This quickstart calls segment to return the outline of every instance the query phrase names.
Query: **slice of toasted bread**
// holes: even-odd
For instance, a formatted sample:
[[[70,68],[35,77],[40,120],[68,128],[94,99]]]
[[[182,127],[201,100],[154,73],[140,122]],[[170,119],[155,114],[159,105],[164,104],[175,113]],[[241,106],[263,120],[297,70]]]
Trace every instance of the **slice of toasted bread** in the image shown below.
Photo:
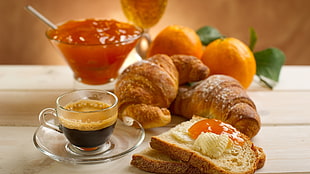
[[[147,148],[139,153],[133,155],[132,158],[131,165],[132,165],[142,170],[153,173],[166,174],[202,174],[202,173],[199,169],[192,166],[179,160],[173,160],[167,155],[161,152],[151,148]]]
[[[133,155],[132,158],[131,165],[132,165],[142,170],[153,173],[166,174],[205,174],[197,168],[192,166],[187,163],[183,162],[179,160],[173,160],[166,154],[157,150],[151,148],[147,148],[147,149]],[[264,164],[265,160],[265,155],[262,150],[262,148],[256,147],[257,153],[257,169],[262,168]]]
[[[193,117],[190,121],[187,121],[180,124],[166,132],[160,135],[152,137],[150,144],[152,148],[157,150],[173,159],[181,161],[194,168],[195,169],[199,169],[201,173],[212,173],[233,174],[254,173],[256,169],[261,168],[265,161],[265,155],[262,149],[257,147],[252,143],[248,137],[241,133],[240,134],[244,141],[244,145],[239,145],[234,143],[230,148],[230,150],[225,152],[220,156],[216,158],[212,158],[206,155],[199,151],[195,150],[194,145],[194,140],[193,140],[185,134],[182,134],[181,137],[183,136],[184,140],[176,137],[174,132],[178,131],[183,130],[187,131],[192,125],[201,120],[206,118],[197,117]],[[170,166],[167,162],[166,164]]]

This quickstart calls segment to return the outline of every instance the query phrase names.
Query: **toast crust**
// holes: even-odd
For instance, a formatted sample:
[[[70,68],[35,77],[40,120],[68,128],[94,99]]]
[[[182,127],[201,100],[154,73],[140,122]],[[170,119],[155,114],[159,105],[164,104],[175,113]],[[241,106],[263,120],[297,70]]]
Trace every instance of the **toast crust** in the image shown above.
[[[164,174],[162,173],[169,174],[174,174],[176,173],[185,174],[189,168],[189,164],[181,162],[182,161],[176,161],[171,159],[167,156],[158,151],[149,148],[149,149],[146,150],[138,154],[134,154],[132,157],[131,165],[135,166],[140,169],[148,172],[157,173]],[[156,157],[159,156],[161,157]]]

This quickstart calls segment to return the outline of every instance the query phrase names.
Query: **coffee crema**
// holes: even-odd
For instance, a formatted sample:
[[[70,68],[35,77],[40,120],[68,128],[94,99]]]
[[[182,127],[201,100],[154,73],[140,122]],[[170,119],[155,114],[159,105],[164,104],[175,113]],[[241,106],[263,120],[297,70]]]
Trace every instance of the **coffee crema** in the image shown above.
[[[66,110],[61,110],[57,111],[62,113],[58,113],[59,117],[59,120],[62,126],[67,128],[69,129],[73,129],[83,131],[93,131],[102,129],[108,127],[112,125],[116,122],[117,118],[117,112],[113,111],[113,108],[108,110],[104,110],[107,108],[112,107],[109,104],[95,100],[80,100],[75,102],[67,104],[64,108]]]

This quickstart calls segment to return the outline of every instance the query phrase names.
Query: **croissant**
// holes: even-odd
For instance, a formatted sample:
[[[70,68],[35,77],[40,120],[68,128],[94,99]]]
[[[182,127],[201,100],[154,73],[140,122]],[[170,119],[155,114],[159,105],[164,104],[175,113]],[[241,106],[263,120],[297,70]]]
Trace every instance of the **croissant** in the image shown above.
[[[179,88],[178,94],[174,102],[170,105],[170,110],[173,114],[180,115],[185,117],[190,118],[194,115],[197,115],[209,118],[213,118],[218,119],[230,124],[240,131],[245,134],[251,138],[255,136],[260,129],[260,118],[256,110],[256,107],[254,103],[249,97],[246,92],[243,88],[238,81],[231,77],[224,75],[211,75],[206,79],[201,81],[194,85],[190,87],[183,86]]]
[[[162,54],[157,54],[147,59],[135,63],[126,68],[119,77],[117,82],[116,82],[114,91],[119,99],[119,118],[122,119],[126,116],[131,117],[138,121],[145,128],[149,128],[163,126],[167,124],[171,121],[171,115],[168,109],[171,104],[177,95],[179,86],[179,80],[185,83],[197,79],[201,80],[207,77],[209,70],[208,68],[200,68],[200,70],[193,71],[193,67],[198,67],[197,63],[204,67],[203,63],[195,57],[177,56],[173,58]],[[190,77],[184,75],[183,72],[192,72]],[[179,73],[178,70],[174,62],[178,62],[177,67],[183,70]],[[182,80],[179,79],[179,74],[181,73]],[[197,75],[193,74],[194,71]]]
[[[210,73],[210,71],[208,67],[203,64],[200,60],[193,56],[183,55],[172,55],[171,58],[179,73],[179,85],[181,85],[190,82],[194,82],[207,78]]]

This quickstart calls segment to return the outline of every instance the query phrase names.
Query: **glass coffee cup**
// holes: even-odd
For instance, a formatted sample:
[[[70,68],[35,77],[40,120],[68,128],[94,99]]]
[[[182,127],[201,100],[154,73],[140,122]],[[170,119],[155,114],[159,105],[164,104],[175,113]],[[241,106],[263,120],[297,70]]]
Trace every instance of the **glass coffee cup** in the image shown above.
[[[96,155],[108,151],[112,145],[109,139],[113,132],[117,120],[118,112],[118,99],[116,95],[111,92],[102,90],[76,90],[78,91],[69,92],[58,97],[56,101],[56,108],[47,108],[41,111],[39,116],[40,124],[43,126],[64,134],[68,142],[65,147],[68,152],[80,155]],[[49,117],[52,117],[54,121],[50,121]]]

